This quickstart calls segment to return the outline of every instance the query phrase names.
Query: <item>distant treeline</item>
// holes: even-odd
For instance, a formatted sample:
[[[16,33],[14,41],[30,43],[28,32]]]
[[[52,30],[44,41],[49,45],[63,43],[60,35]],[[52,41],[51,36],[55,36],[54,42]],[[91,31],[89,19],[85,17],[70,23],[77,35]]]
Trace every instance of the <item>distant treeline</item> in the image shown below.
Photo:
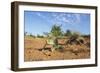
[[[63,30],[62,32],[61,26],[59,26],[55,24],[56,25],[53,25],[50,31],[51,32],[43,32],[43,35],[37,34],[38,35],[34,35],[31,33],[25,32],[24,35],[26,36],[30,36],[35,38],[36,37],[40,38],[49,37],[59,37],[57,38],[61,37],[65,38],[66,37],[74,35],[78,36],[87,37],[87,38],[91,36],[89,35],[84,35],[79,32],[73,31],[68,29],[64,32]]]

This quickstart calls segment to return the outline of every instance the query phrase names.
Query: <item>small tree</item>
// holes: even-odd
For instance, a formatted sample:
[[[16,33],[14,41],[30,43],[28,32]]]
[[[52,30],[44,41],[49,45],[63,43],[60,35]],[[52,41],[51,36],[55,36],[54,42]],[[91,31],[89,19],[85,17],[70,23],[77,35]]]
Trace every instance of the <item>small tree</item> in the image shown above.
[[[65,34],[63,35],[67,36],[71,36],[72,34],[73,33],[69,30],[66,30]]]
[[[54,25],[53,24],[51,31],[52,36],[57,37],[61,36],[62,35],[62,31],[60,26]]]
[[[50,33],[52,37],[53,43],[54,41],[53,48],[57,50],[58,49],[60,48],[58,44],[58,37],[62,36],[63,34],[62,29],[61,31],[61,26],[53,25]]]

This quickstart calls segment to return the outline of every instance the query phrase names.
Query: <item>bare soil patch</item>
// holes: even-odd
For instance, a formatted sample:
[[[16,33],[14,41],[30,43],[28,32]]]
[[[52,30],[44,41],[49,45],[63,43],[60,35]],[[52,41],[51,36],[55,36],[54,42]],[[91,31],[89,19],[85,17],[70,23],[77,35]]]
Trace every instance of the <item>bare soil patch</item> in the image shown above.
[[[85,59],[90,58],[90,47],[87,45],[91,42],[90,41],[89,39],[91,38],[86,38],[85,40],[85,44],[77,45],[76,44],[72,45],[68,44],[69,45],[63,45],[63,51],[59,50],[56,50],[52,52],[49,50],[40,50],[38,49],[43,49],[46,43],[46,38],[39,38],[25,37],[25,41],[24,44],[25,42],[24,57],[24,61],[27,61],[25,62],[30,61],[39,61],[54,60],[61,60],[76,59]],[[62,39],[59,40],[60,43],[64,43],[67,39],[63,40],[65,39],[60,40]]]

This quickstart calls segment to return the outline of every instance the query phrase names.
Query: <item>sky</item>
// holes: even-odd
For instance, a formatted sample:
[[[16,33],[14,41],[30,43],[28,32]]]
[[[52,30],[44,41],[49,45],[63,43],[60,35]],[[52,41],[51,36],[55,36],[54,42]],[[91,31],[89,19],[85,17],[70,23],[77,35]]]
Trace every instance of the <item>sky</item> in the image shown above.
[[[51,29],[54,24],[61,26],[61,29],[65,32],[67,30],[69,30],[79,32],[82,34],[90,34],[90,14],[83,13],[79,13],[63,12],[49,12],[45,11],[47,12],[41,11],[24,11],[24,18],[25,32],[31,33],[31,34],[35,35],[40,34],[38,35],[43,35],[43,32],[50,32]]]

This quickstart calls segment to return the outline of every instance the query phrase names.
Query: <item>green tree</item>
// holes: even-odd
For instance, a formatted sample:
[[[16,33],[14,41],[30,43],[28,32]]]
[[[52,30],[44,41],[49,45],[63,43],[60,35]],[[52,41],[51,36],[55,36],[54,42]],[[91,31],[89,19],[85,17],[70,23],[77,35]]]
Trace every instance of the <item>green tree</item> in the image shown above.
[[[62,31],[60,26],[54,25],[53,24],[51,31],[52,36],[57,37],[61,36],[62,35]]]
[[[71,30],[66,30],[65,34],[63,35],[67,36],[71,36],[72,34]]]

